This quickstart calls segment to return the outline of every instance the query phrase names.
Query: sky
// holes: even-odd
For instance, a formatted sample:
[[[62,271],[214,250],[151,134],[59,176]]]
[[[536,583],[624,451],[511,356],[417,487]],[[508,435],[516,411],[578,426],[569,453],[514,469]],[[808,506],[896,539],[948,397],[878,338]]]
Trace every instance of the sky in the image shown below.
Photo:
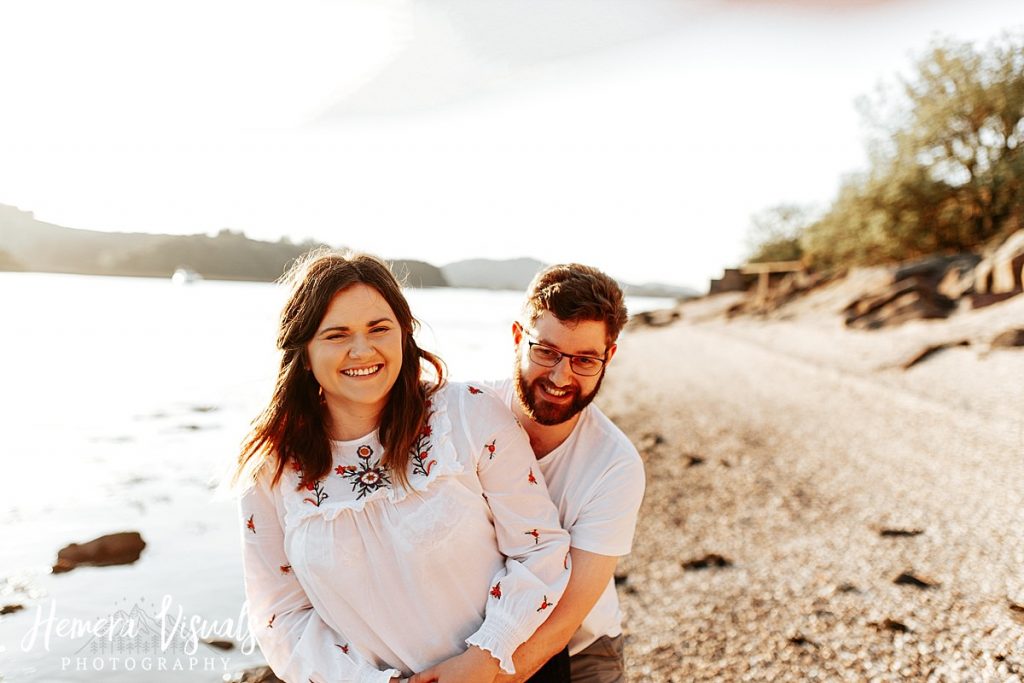
[[[751,214],[784,202],[826,208],[844,175],[865,168],[864,128],[855,102],[908,68],[935,35],[985,42],[1004,30],[1024,30],[1024,3],[1014,0],[420,0],[191,2],[160,3],[6,0],[0,11],[0,202],[34,212],[39,220],[94,230],[213,234],[226,227],[260,239],[311,238],[395,258],[415,258],[439,265],[467,258],[531,258],[590,263],[627,282],[664,282],[703,289],[722,269],[743,261]]]

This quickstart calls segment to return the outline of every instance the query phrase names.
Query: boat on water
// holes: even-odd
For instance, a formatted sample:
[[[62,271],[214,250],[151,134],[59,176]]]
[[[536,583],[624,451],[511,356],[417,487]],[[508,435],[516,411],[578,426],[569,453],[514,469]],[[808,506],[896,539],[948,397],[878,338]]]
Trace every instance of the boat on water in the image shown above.
[[[172,283],[176,285],[183,285],[190,284],[203,280],[202,276],[197,272],[186,266],[180,266],[175,271],[171,277]]]

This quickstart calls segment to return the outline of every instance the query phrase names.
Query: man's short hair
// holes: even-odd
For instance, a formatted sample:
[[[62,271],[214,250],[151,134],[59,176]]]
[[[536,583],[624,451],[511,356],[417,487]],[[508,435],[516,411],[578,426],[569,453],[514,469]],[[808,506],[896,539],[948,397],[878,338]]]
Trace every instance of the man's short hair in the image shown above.
[[[602,321],[606,324],[607,345],[614,343],[628,319],[623,293],[616,281],[598,269],[577,263],[551,265],[536,275],[528,288],[523,310],[528,323],[533,326],[543,311],[549,311],[562,322]]]

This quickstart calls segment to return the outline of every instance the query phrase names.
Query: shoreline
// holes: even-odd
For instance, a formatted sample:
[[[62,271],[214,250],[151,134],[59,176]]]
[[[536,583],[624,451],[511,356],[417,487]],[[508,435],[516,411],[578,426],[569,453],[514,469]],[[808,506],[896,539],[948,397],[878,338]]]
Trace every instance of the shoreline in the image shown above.
[[[680,305],[681,320],[666,326],[632,331],[620,351],[598,403],[635,443],[646,461],[648,486],[632,554],[619,563],[618,580],[627,636],[627,669],[637,681],[730,680],[775,681],[832,680],[1019,680],[1024,673],[1024,631],[1019,622],[1024,603],[1024,579],[1017,568],[1024,559],[1024,495],[1020,490],[1024,444],[1024,386],[1024,351],[952,348],[904,371],[898,362],[917,348],[963,334],[984,338],[997,328],[1024,327],[1024,297],[938,321],[922,321],[876,331],[847,330],[833,308],[782,311],[780,318],[722,317],[737,295],[720,295]]]

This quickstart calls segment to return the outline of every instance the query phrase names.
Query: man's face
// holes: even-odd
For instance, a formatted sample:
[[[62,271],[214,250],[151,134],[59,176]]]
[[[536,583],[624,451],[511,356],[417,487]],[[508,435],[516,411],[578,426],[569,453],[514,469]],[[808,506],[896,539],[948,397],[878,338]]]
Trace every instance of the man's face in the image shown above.
[[[543,311],[532,328],[525,330],[517,324],[513,328],[513,335],[516,346],[516,358],[514,372],[514,383],[518,399],[527,416],[540,424],[549,426],[563,423],[581,412],[596,396],[604,375],[604,368],[594,376],[583,376],[573,371],[569,358],[562,357],[554,367],[547,367],[532,360],[530,356],[530,342],[537,342],[556,352],[606,359],[610,361],[616,349],[616,345],[606,346],[606,324],[602,321],[563,322],[548,311]]]

